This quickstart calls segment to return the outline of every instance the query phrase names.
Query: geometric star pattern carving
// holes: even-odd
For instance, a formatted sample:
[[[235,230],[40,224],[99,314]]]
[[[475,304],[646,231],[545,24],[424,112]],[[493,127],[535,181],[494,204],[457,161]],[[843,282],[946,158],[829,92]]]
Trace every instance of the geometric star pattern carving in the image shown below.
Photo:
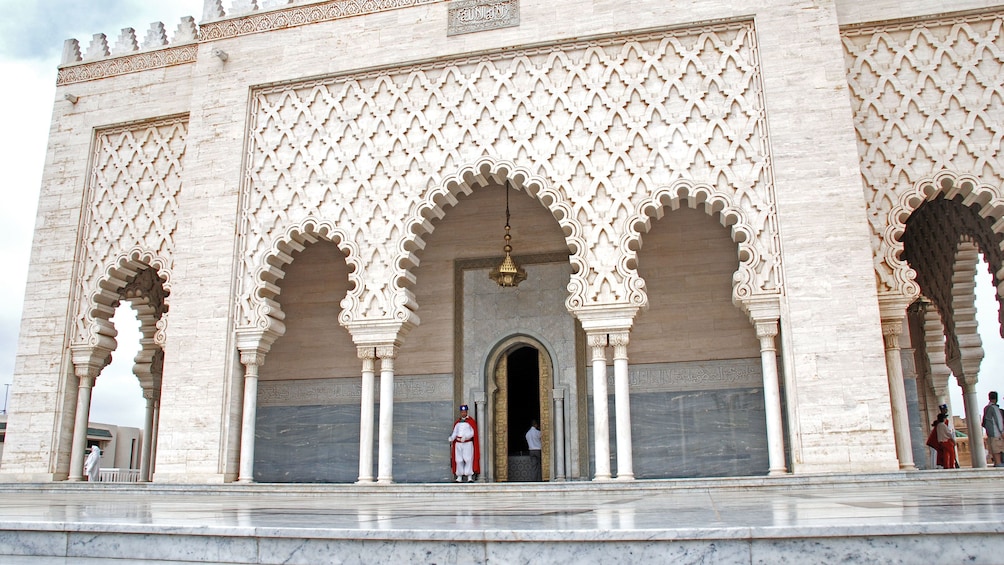
[[[567,303],[570,310],[596,304],[646,305],[644,286],[635,269],[635,250],[645,225],[666,206],[701,205],[732,228],[740,262],[733,298],[781,293],[776,223],[764,107],[754,26],[749,20],[697,27],[549,45],[267,87],[253,91],[241,226],[242,270],[238,300],[237,327],[279,327],[282,318],[276,283],[292,250],[321,236],[336,241],[347,255],[354,287],[342,303],[342,324],[362,320],[413,320],[417,306],[407,288],[424,243],[421,238],[456,200],[454,195],[508,179],[547,206],[565,232],[574,268]]]
[[[981,217],[1004,218],[1004,201],[1001,190],[1004,185],[1004,73],[1004,12],[992,12],[876,26],[858,26],[841,29],[843,40],[869,220],[872,232],[873,254],[880,295],[915,297],[919,292],[914,273],[900,255],[904,247],[901,241],[907,219],[923,202],[943,195],[950,199],[961,195],[965,205],[976,206]],[[1001,264],[991,265],[999,281]],[[1004,225],[997,225],[994,230],[1001,234]]]

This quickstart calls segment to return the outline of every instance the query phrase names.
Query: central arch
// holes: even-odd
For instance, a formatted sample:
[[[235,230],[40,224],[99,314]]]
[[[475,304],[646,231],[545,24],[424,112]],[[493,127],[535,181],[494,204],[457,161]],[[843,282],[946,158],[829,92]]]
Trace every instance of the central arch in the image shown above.
[[[551,356],[543,345],[535,339],[523,335],[506,338],[496,346],[486,365],[485,377],[488,394],[489,425],[486,439],[488,444],[484,451],[488,457],[488,478],[494,482],[527,481],[537,479],[527,475],[524,466],[529,463],[529,455],[524,437],[532,420],[539,420],[541,437],[540,481],[550,481],[553,448],[554,420],[552,416],[551,403],[553,384],[553,365]]]

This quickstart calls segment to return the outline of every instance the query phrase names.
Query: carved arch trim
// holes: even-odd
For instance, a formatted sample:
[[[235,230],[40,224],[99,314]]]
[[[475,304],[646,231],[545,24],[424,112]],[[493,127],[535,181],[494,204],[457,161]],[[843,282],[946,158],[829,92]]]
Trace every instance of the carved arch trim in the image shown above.
[[[122,300],[140,300],[143,304],[134,305],[145,337],[153,338],[154,342],[162,346],[166,339],[166,313],[169,303],[171,284],[171,271],[168,261],[156,253],[135,247],[116,256],[99,277],[94,291],[85,298],[84,318],[73,341],[73,345],[96,346],[114,350],[116,346],[115,338],[116,332],[111,321],[115,309]],[[151,268],[159,278],[163,291],[163,309],[159,311],[140,296],[125,296],[124,290],[140,272]]]
[[[733,203],[729,194],[719,191],[707,184],[681,180],[671,185],[659,188],[648,198],[641,201],[629,223],[630,228],[625,234],[620,244],[622,269],[630,275],[629,287],[632,291],[630,298],[631,304],[643,307],[647,306],[648,300],[643,281],[637,272],[637,254],[641,247],[643,235],[650,230],[652,219],[661,219],[667,209],[676,210],[685,202],[692,210],[702,206],[706,214],[718,218],[722,226],[730,229],[732,241],[737,244],[738,267],[733,276],[733,303],[747,310],[746,301],[754,297],[778,296],[784,291],[777,257],[764,256],[756,244],[758,229],[750,219],[747,212]],[[767,280],[769,275],[774,277],[773,281]]]
[[[425,248],[424,236],[430,234],[436,229],[432,219],[442,219],[446,213],[446,208],[457,205],[459,194],[470,195],[475,188],[486,187],[490,182],[502,185],[508,180],[512,188],[525,191],[551,212],[563,232],[570,251],[570,260],[573,271],[569,288],[586,289],[583,274],[587,269],[587,262],[582,252],[587,248],[581,225],[572,220],[572,209],[561,193],[542,177],[509,161],[488,157],[484,157],[471,164],[461,167],[456,173],[444,178],[439,184],[425,194],[421,201],[409,215],[405,222],[406,235],[398,242],[393,280],[398,297],[395,301],[395,319],[406,321],[414,315],[415,301],[407,287],[416,282],[413,270],[421,263],[416,252]],[[363,291],[358,285],[353,292],[357,295]]]
[[[281,289],[278,282],[285,277],[285,269],[294,259],[292,254],[303,250],[309,245],[321,240],[332,242],[346,255],[346,262],[349,268],[349,281],[358,290],[361,286],[358,276],[361,266],[357,248],[347,237],[344,231],[329,221],[309,217],[287,228],[273,239],[260,264],[253,273],[254,289],[250,296],[251,306],[248,310],[249,319],[242,321],[238,327],[245,330],[256,329],[278,338],[285,333],[284,316],[279,299]],[[351,311],[356,303],[349,292],[341,304],[343,309],[338,319],[344,325],[352,317],[346,313]]]
[[[909,190],[901,194],[896,205],[891,208],[887,216],[886,226],[881,235],[880,264],[890,271],[896,284],[893,293],[912,299],[920,296],[920,288],[916,280],[917,274],[901,256],[904,249],[902,238],[906,230],[906,221],[926,201],[932,201],[941,196],[950,200],[961,197],[960,203],[968,207],[976,207],[981,218],[993,218],[992,229],[994,234],[1004,238],[1004,200],[1000,188],[981,182],[976,176],[946,170],[920,180]],[[998,265],[994,277],[997,282],[1004,276],[1004,268]],[[1001,241],[1001,251],[1004,251],[1004,240]]]

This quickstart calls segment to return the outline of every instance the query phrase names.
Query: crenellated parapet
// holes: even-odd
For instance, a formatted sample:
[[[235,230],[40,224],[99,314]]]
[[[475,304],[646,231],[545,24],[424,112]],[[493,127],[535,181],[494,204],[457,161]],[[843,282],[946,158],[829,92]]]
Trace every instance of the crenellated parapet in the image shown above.
[[[152,69],[195,62],[198,54],[198,44],[217,40],[311,24],[443,1],[437,0],[231,0],[229,12],[224,8],[223,0],[204,0],[201,25],[197,25],[192,16],[183,17],[169,42],[164,23],[154,22],[141,42],[133,28],[123,28],[118,36],[110,42],[108,36],[102,33],[95,34],[83,50],[78,39],[69,39],[65,41],[57,78],[57,85],[70,84]]]
[[[64,43],[62,58],[57,77],[57,86],[156,68],[192,62],[196,59],[199,36],[199,30],[192,16],[182,17],[170,42],[163,22],[153,22],[140,43],[134,28],[123,28],[111,47],[108,38],[103,32],[95,34],[82,54],[78,40],[68,38]]]

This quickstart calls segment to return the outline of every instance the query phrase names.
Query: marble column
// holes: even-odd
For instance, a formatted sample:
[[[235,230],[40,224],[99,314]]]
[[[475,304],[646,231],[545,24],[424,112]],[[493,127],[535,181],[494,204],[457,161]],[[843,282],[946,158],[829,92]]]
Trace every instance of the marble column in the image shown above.
[[[142,439],[141,459],[139,477],[139,482],[150,482],[152,476],[150,472],[152,439],[154,412],[154,403],[152,391],[144,391],[144,396],[146,400],[146,407],[144,417],[144,425]]]
[[[488,414],[485,410],[487,399],[487,394],[483,391],[474,391],[472,395],[475,405],[475,411],[474,415],[475,422],[482,422],[478,427],[478,445],[483,446],[487,445],[487,426],[481,419],[483,415]],[[478,467],[481,471],[478,475],[485,475],[488,468],[486,460],[488,449],[480,449],[480,461],[478,461]]]
[[[150,457],[150,481],[152,481],[155,473],[159,426],[159,393],[157,397],[154,398],[154,405],[153,428],[151,436]]]
[[[615,407],[616,429],[617,467],[616,480],[634,480],[633,465],[633,450],[631,430],[629,374],[627,347],[629,340],[628,331],[609,334],[610,345],[614,348],[613,360],[614,366]]]
[[[241,362],[245,367],[244,388],[238,482],[243,483],[254,483],[253,475],[258,381],[258,368],[264,363],[265,355],[257,350],[249,350],[241,351],[240,358]]]
[[[782,414],[782,410],[775,343],[775,338],[779,331],[778,318],[755,320],[756,333],[760,343],[764,401],[767,437],[769,475],[778,475],[787,473],[784,452],[784,440]]]
[[[84,481],[83,469],[86,447],[86,441],[92,390],[96,375],[90,374],[89,367],[75,367],[78,379],[78,389],[75,418],[71,452],[71,459],[69,481]]]
[[[611,479],[609,433],[608,397],[607,390],[606,349],[608,342],[607,333],[590,333],[587,338],[592,351],[593,393],[594,439],[595,474],[593,480],[602,481]]]
[[[98,376],[103,367],[110,362],[110,356],[114,345],[110,348],[95,346],[79,346],[71,348],[74,371],[78,380],[76,409],[71,447],[70,466],[68,481],[84,481],[83,468],[87,447],[87,436],[92,390]]]
[[[898,319],[883,319],[882,324],[886,367],[892,414],[894,438],[900,470],[915,470],[913,458],[911,437],[900,346],[900,338],[903,328],[903,318]]]
[[[379,440],[378,447],[378,473],[377,482],[383,484],[393,483],[393,423],[394,401],[394,361],[398,349],[394,346],[381,346],[376,348],[376,352],[381,361],[380,384]]]
[[[976,378],[972,379],[958,379],[959,384],[962,389],[970,445],[972,468],[987,468],[986,451],[983,440],[982,413],[976,389]]]
[[[361,383],[361,394],[359,472],[357,484],[373,483],[373,449],[374,427],[375,381],[375,362],[376,352],[374,347],[360,347],[357,352],[358,356],[362,360]]]
[[[554,450],[555,469],[554,470],[554,480],[558,482],[566,480],[565,461],[564,404],[564,394],[565,392],[563,388],[552,389],[553,406]]]

